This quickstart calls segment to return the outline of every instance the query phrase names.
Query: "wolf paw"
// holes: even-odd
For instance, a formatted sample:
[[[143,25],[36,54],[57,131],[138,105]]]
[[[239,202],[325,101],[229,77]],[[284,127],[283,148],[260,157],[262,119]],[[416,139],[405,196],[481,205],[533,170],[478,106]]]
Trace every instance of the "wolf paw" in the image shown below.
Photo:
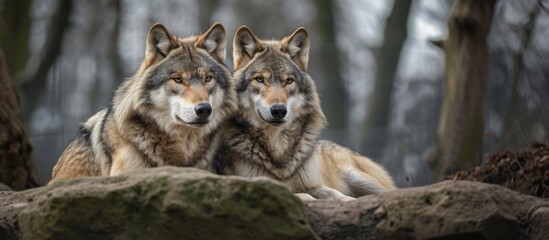
[[[338,200],[348,202],[346,201],[351,201],[356,199],[356,198],[348,196],[343,196],[339,198],[338,199]]]
[[[312,201],[317,200],[317,199],[306,193],[295,193],[294,195],[300,199],[302,201]]]

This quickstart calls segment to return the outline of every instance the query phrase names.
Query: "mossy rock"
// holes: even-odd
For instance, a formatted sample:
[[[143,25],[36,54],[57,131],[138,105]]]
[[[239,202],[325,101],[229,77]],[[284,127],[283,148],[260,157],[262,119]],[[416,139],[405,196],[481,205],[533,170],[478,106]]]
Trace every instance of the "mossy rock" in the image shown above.
[[[265,178],[249,179],[237,177],[222,177],[198,170],[172,167],[152,168],[120,176],[107,178],[86,178],[55,182],[41,189],[15,193],[24,195],[32,202],[32,206],[25,207],[18,215],[18,223],[23,239],[317,239],[305,219],[302,203],[284,187]],[[17,198],[22,196],[10,196]]]
[[[3,183],[0,182],[0,191],[13,191],[13,189],[7,185]]]

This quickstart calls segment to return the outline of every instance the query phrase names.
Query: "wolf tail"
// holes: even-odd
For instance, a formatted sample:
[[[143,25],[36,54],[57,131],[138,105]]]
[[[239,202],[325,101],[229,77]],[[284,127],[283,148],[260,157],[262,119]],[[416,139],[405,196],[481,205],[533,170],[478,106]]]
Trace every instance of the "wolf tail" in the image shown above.
[[[392,179],[385,169],[370,159],[352,151],[349,149],[327,141],[319,141],[319,147],[322,151],[325,161],[333,161],[330,163],[325,163],[332,167],[337,168],[336,172],[340,180],[338,184],[333,187],[353,197],[358,197],[366,195],[388,191],[396,188]]]
[[[345,169],[343,173],[343,179],[348,186],[355,197],[383,192],[394,189],[396,188],[392,179],[385,169],[370,159],[354,153],[352,159],[352,168]]]

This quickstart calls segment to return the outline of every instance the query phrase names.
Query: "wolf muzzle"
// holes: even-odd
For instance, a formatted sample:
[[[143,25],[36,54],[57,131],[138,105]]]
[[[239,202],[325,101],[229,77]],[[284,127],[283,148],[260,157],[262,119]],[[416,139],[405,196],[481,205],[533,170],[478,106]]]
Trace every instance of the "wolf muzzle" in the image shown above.
[[[287,113],[287,109],[285,105],[281,104],[277,104],[273,106],[270,109],[271,114],[274,120],[281,120],[285,117]]]
[[[202,119],[206,119],[210,116],[212,112],[212,108],[210,104],[208,103],[200,103],[194,107],[195,114],[200,118]]]

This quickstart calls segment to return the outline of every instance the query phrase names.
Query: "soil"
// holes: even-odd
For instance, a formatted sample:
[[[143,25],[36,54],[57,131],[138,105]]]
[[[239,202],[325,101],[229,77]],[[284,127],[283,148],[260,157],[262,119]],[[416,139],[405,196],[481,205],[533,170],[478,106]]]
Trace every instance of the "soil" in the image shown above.
[[[501,185],[524,194],[536,196],[542,198],[549,198],[549,144],[541,143],[535,143],[518,153],[512,153],[508,151],[502,151],[492,154],[484,164],[465,171],[458,172],[445,178],[445,179],[478,181],[488,183]]]

